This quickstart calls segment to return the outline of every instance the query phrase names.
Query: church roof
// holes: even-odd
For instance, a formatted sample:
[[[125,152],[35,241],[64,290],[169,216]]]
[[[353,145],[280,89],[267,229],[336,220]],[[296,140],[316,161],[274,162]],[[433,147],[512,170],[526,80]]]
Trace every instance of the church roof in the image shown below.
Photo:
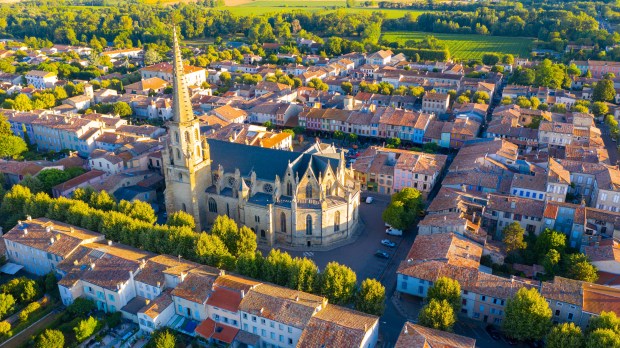
[[[276,175],[282,176],[286,171],[290,162],[293,168],[294,175],[303,176],[309,166],[317,177],[320,173],[324,175],[330,166],[335,173],[341,159],[317,154],[311,154],[265,148],[233,143],[212,139],[207,139],[209,146],[213,169],[220,165],[224,168],[225,172],[233,172],[238,168],[242,176],[246,176],[250,175],[251,171],[255,171],[257,178],[272,181]]]

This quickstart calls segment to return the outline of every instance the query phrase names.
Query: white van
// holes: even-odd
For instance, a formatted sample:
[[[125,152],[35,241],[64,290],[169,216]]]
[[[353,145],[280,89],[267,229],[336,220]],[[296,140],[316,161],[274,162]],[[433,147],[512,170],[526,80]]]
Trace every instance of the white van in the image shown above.
[[[370,196],[367,197],[365,202],[368,204],[371,204],[374,200],[374,198]]]
[[[386,229],[386,234],[394,236],[402,236],[404,231],[396,229],[392,227],[390,227]]]

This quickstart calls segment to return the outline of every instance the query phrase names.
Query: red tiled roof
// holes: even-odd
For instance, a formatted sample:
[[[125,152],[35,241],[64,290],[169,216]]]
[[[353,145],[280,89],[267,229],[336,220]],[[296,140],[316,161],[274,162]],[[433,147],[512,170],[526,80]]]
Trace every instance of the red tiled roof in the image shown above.
[[[206,339],[212,338],[226,343],[231,344],[239,331],[239,329],[237,328],[217,323],[210,318],[209,318],[196,327],[195,332]]]

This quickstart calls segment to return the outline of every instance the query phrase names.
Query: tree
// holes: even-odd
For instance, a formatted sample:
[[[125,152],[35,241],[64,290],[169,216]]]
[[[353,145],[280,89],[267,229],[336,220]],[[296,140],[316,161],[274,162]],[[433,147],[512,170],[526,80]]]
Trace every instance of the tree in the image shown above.
[[[221,239],[214,235],[208,234],[203,232],[199,234],[198,240],[196,242],[195,249],[196,257],[198,261],[211,266],[221,268],[230,269],[234,268],[234,258],[227,249]]]
[[[14,297],[10,294],[0,293],[0,319],[3,319],[7,314],[11,313],[14,309],[15,301]]]
[[[10,332],[11,328],[11,324],[9,322],[5,321],[1,321],[0,324],[0,337],[2,337],[6,335]]]
[[[34,348],[63,348],[65,339],[63,333],[58,330],[47,329],[39,335],[35,341]]]
[[[346,6],[347,8],[351,8],[355,7],[355,0],[346,0]]]
[[[390,203],[382,215],[383,220],[395,228],[403,230],[410,226],[418,215],[422,206],[422,197],[419,190],[412,188],[404,188],[399,192],[392,195]]]
[[[99,326],[99,321],[91,316],[86,319],[80,321],[73,329],[76,338],[78,342],[82,342],[92,335],[93,335]]]
[[[620,347],[620,337],[617,333],[612,330],[608,329],[597,329],[589,334],[585,345],[586,348],[608,348],[613,347],[615,348]]]
[[[566,235],[560,232],[555,231],[547,228],[539,235],[535,243],[535,250],[536,254],[542,256],[546,255],[549,250],[554,249],[562,254],[566,246]]]
[[[351,95],[353,90],[353,86],[351,82],[346,81],[341,83],[341,88],[345,94],[350,95]]]
[[[459,282],[457,280],[446,277],[440,277],[434,282],[433,286],[428,289],[428,299],[430,300],[434,299],[440,301],[446,300],[453,308],[455,313],[459,313],[461,306],[461,290]]]
[[[40,288],[34,280],[29,279],[25,277],[19,277],[11,280],[0,287],[0,292],[10,294],[21,304],[33,301],[33,300],[39,296],[40,292]]]
[[[600,117],[604,116],[609,113],[609,108],[606,103],[598,101],[592,104],[592,112],[596,117]]]
[[[483,53],[482,60],[483,64],[491,66],[493,66],[499,63],[500,61],[500,56],[496,53],[485,53],[484,55]]]
[[[547,333],[551,325],[551,319],[552,313],[547,302],[536,289],[531,289],[521,288],[512,299],[508,300],[505,311],[505,319],[503,323],[503,328],[507,335],[518,340],[526,340],[531,339],[538,340],[543,338]]]
[[[418,323],[423,326],[444,331],[451,331],[453,326],[456,322],[456,315],[453,308],[448,301],[444,300],[440,301],[435,299],[431,299],[428,304],[423,307],[420,312],[418,318]]]
[[[385,287],[378,281],[374,279],[365,279],[362,283],[361,287],[356,296],[355,306],[356,310],[377,316],[381,316],[384,310],[386,297],[385,292]]]
[[[112,110],[112,113],[121,117],[126,117],[130,116],[134,113],[133,112],[129,104],[125,102],[121,101],[114,103]]]
[[[175,348],[176,344],[176,339],[173,333],[166,329],[155,334],[154,339],[155,347],[158,348]]]
[[[29,111],[33,110],[33,105],[31,100],[27,95],[23,94],[20,94],[15,97],[13,107],[15,110],[22,111]]]
[[[524,235],[525,231],[518,222],[513,222],[505,227],[502,232],[503,234],[503,241],[506,246],[506,251],[509,252],[526,248],[527,244],[524,240]]]
[[[583,344],[583,336],[580,328],[571,322],[572,323],[564,323],[554,326],[551,331],[547,336],[546,341],[547,342],[546,346],[549,348],[581,348]]]
[[[592,95],[592,101],[610,102],[614,100],[616,94],[613,81],[609,79],[603,79],[596,83],[593,90]]]
[[[67,311],[75,317],[83,317],[96,308],[96,306],[94,302],[88,299],[79,297],[74,300],[72,304],[67,307]]]
[[[70,179],[69,175],[65,171],[58,169],[52,168],[41,171],[37,176],[37,179],[43,184],[44,192],[51,193],[53,187],[62,183]]]
[[[237,240],[239,236],[239,228],[234,220],[225,215],[219,215],[215,220],[211,229],[210,233],[215,236],[217,236],[225,245],[228,251],[233,255],[237,255]]]
[[[235,256],[242,254],[249,253],[253,253],[257,248],[257,244],[256,235],[251,229],[246,226],[242,226],[239,230],[236,240],[235,251]]]
[[[584,281],[589,282],[595,282],[598,278],[597,268],[591,263],[585,254],[581,253],[567,255],[564,259],[564,264],[565,276],[572,279]]]
[[[510,65],[514,64],[514,56],[511,54],[505,54],[502,58],[502,63],[506,64],[510,64]]]
[[[152,224],[157,221],[157,217],[153,208],[150,203],[138,200],[134,200],[130,205],[129,216],[136,219],[147,222],[147,223]]]
[[[52,271],[46,275],[44,285],[45,283],[45,291],[54,298],[59,299],[59,290],[57,284],[57,280],[54,272]]]
[[[473,97],[473,101],[476,103],[486,104],[490,99],[490,97],[488,93],[483,91],[478,91],[474,93]]]
[[[590,318],[587,329],[587,332],[590,333],[598,329],[609,329],[619,334],[620,334],[620,320],[615,312],[609,311],[602,311],[600,315]]]
[[[148,66],[148,65],[152,65],[160,62],[161,60],[161,56],[156,50],[152,49],[149,49],[145,52],[144,57],[144,64]]]
[[[561,258],[561,254],[556,250],[552,249],[547,252],[547,253],[544,258],[542,264],[545,269],[545,272],[549,275],[554,275],[557,271],[557,267]]]
[[[356,286],[356,273],[348,267],[332,261],[327,264],[321,275],[320,279],[322,294],[328,298],[331,303],[338,304],[345,304],[350,302],[354,295]]]
[[[192,215],[184,211],[178,211],[169,215],[166,224],[170,226],[178,226],[176,227],[186,226],[192,229],[195,229],[195,223],[194,219]]]
[[[28,150],[27,145],[23,139],[19,136],[15,136],[11,130],[10,124],[7,119],[4,115],[0,114],[0,144],[3,144],[0,147],[0,158],[16,158],[24,152]]]

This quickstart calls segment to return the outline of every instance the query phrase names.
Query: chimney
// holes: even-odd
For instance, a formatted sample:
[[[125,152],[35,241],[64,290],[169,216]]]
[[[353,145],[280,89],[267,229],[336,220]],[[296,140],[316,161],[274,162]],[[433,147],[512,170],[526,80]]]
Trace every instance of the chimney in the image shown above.
[[[113,241],[112,240],[108,240],[107,243],[108,246],[112,246],[113,245]]]
[[[161,287],[161,282],[158,281],[156,284],[158,288]]]
[[[31,215],[27,215],[26,219],[28,220],[26,221],[32,221],[32,219]]]
[[[243,299],[245,295],[245,290],[241,290],[241,298]]]
[[[90,264],[90,270],[94,270],[95,268],[95,264],[96,263],[92,262]]]
[[[408,329],[407,324],[405,324],[404,331],[405,334],[408,334]]]
[[[299,300],[299,295],[296,295],[295,300],[297,303]]]
[[[51,237],[50,240],[50,245],[52,245],[55,241],[54,237]]]
[[[79,265],[79,263],[77,259],[76,260],[75,259],[73,263],[75,266]]]
[[[72,227],[70,227],[70,233],[74,233],[74,228]]]
[[[50,226],[46,226],[45,230],[47,231],[45,232],[49,232],[48,233],[52,231],[52,227]]]
[[[26,229],[23,230],[24,235],[27,235],[28,234],[28,230]]]
[[[20,220],[18,220],[18,223],[19,227],[23,227],[23,222]]]

